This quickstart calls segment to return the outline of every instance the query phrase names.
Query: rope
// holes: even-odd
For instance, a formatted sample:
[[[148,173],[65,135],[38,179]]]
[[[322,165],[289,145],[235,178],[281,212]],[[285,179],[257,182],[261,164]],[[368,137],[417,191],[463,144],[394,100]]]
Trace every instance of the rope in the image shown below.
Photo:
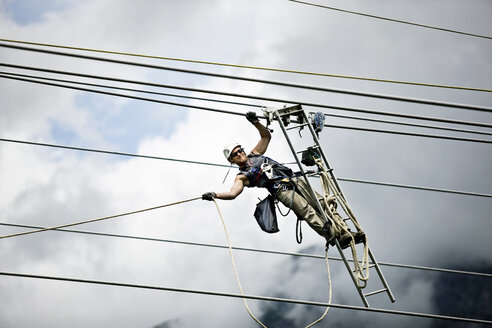
[[[236,281],[242,296],[245,295],[241,285],[236,266],[233,254],[232,249],[230,238],[226,225],[219,207],[217,202],[214,198],[213,200],[216,207],[224,229],[226,235],[230,257]],[[328,304],[331,304],[332,296],[332,289],[331,276],[329,264],[328,259],[328,247],[325,250],[325,257],[328,276],[329,284],[329,299]],[[246,298],[243,297],[243,301],[248,312],[251,317],[260,325],[264,328],[268,328],[260,320],[256,318],[250,309],[247,303]],[[322,321],[328,312],[330,307],[328,306],[322,316],[304,328],[309,328]]]
[[[357,253],[355,247],[355,242],[352,236],[351,237],[350,245],[354,263],[354,270],[357,274],[357,281],[362,281],[362,283],[358,284],[360,288],[364,288],[369,278],[369,263],[368,248],[367,235],[364,242],[364,248],[362,262],[363,263],[359,263]],[[325,169],[320,160],[319,164],[323,168],[324,182],[328,182],[332,189],[336,191],[334,194],[335,197],[338,201],[355,226],[357,230],[363,232],[363,230],[349,206],[345,199],[333,182],[329,179]],[[344,227],[347,227],[345,223],[342,219]],[[348,234],[348,229],[344,231]],[[323,179],[321,179],[321,180],[323,184]],[[364,269],[366,273],[364,275]],[[365,266],[365,269],[362,268]]]
[[[352,79],[366,81],[381,82],[430,87],[455,89],[473,91],[492,92],[492,89],[467,87],[463,86],[456,86],[405,81],[400,81],[385,79],[351,76],[315,72],[292,70],[254,66],[232,64],[197,60],[176,58],[139,54],[104,50],[51,44],[5,39],[0,39],[0,41],[5,42],[17,43],[31,45],[48,47],[64,49],[77,50],[91,52],[111,54],[130,56],[145,58],[157,59],[193,63],[239,68],[269,71],[287,73],[292,73],[317,76]]]
[[[328,276],[329,286],[329,297],[328,304],[331,304],[332,298],[332,287],[331,274],[328,259],[328,247],[326,247],[325,250],[325,256],[327,272]],[[323,320],[327,314],[330,308],[329,306],[328,306],[322,316],[304,328],[309,328],[313,326]]]
[[[341,219],[336,211],[336,204],[332,199],[336,199],[340,204],[351,220],[354,224],[357,230],[363,232],[362,228],[353,214],[344,198],[336,187],[329,178],[327,171],[320,159],[315,159],[316,164],[320,170],[320,180],[323,191],[323,196],[328,212],[333,220],[340,233],[349,234],[351,239],[350,244],[354,265],[354,271],[356,274],[358,288],[365,288],[369,277],[369,261],[367,235],[364,242],[364,248],[362,262],[359,263],[357,251],[355,247],[355,242],[353,237],[348,230],[347,224]],[[330,186],[333,191],[334,196],[330,196]]]
[[[223,226],[226,235],[228,246],[230,256],[234,273],[236,281],[240,291],[241,295],[243,296],[245,295],[241,285],[236,266],[233,254],[232,249],[230,238],[226,225],[219,207],[215,199],[213,199],[214,203],[216,207]],[[248,313],[258,324],[264,328],[267,328],[260,320],[256,318],[250,309],[245,298],[244,297],[242,298]]]
[[[196,200],[201,199],[201,197],[193,198],[181,201],[157,206],[139,210],[104,217],[87,220],[58,226],[45,228],[29,231],[2,236],[0,236],[0,239],[2,239],[24,235],[41,232],[60,229],[68,227],[101,221],[119,217],[140,213],[153,210],[171,206],[193,201]]]

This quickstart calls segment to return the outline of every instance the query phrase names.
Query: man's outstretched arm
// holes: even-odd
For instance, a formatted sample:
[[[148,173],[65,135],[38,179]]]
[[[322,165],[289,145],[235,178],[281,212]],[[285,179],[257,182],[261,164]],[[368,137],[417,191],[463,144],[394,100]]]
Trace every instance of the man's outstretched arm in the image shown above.
[[[269,143],[271,139],[271,134],[269,130],[262,124],[260,122],[256,116],[257,115],[253,112],[249,112],[246,114],[246,118],[258,129],[260,136],[260,140],[256,146],[252,149],[251,153],[255,154],[259,154],[263,155],[266,151],[268,147]]]
[[[244,189],[245,185],[245,181],[247,181],[247,179],[244,175],[240,174],[235,179],[234,183],[231,188],[230,191],[226,192],[217,193],[213,192],[209,192],[202,195],[202,199],[207,200],[212,200],[215,198],[226,200],[232,200],[236,198],[239,194],[241,194]]]

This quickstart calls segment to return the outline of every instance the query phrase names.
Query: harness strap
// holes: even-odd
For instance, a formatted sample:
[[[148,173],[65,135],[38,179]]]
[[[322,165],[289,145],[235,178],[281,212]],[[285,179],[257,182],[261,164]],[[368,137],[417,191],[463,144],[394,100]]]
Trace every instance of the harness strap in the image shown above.
[[[292,209],[293,199],[295,195],[296,190],[296,186],[290,179],[288,183],[288,184],[279,183],[274,189],[275,191],[273,197],[274,195],[275,202],[278,210],[283,217],[284,215],[284,217],[288,215]],[[277,193],[279,188],[283,188],[285,191],[287,186],[288,186],[291,185],[292,187],[292,194],[289,206],[288,205],[289,210],[285,214],[281,211],[279,206],[278,203]]]

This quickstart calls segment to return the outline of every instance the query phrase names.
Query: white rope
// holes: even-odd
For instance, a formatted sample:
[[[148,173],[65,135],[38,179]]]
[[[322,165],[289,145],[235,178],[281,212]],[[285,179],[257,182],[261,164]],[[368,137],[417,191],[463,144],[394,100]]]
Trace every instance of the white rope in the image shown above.
[[[339,219],[335,212],[329,204],[330,186],[332,190],[335,198],[353,223],[359,232],[363,232],[362,228],[358,222],[355,216],[341,193],[331,180],[321,160],[316,158],[315,161],[320,170],[321,179],[320,180],[323,191],[323,196],[328,212],[339,231],[349,234],[351,239],[350,242],[350,246],[354,263],[354,271],[356,274],[358,288],[365,288],[369,277],[369,261],[367,236],[365,237],[363,255],[361,263],[358,259],[357,251],[355,247],[355,242],[353,236],[348,231],[348,226],[343,220]]]
[[[230,257],[236,281],[242,296],[245,296],[241,285],[234,258],[229,234],[224,220],[218,204],[215,199],[213,199],[223,226],[226,235]],[[331,276],[329,264],[328,259],[328,250],[326,247],[325,254],[326,264],[328,276],[329,284],[329,299],[328,303],[331,304],[332,296],[332,289]],[[254,316],[247,303],[246,298],[242,298],[246,308],[246,309],[249,314],[258,324],[264,328],[268,328],[258,319]],[[321,317],[304,328],[309,328],[322,321],[329,311],[330,307],[327,307],[325,311]]]
[[[219,207],[215,199],[213,199],[214,202],[218,212],[225,232],[228,244],[228,247],[232,264],[233,269],[235,276],[236,281],[240,291],[241,295],[244,296],[244,293],[239,278],[234,258],[232,250],[232,248],[228,231],[226,225]],[[254,316],[249,307],[247,303],[246,298],[243,298],[243,301],[248,312],[251,317],[260,325],[264,328],[268,328],[261,321]]]
[[[327,271],[329,284],[329,298],[328,303],[331,304],[332,298],[332,289],[331,274],[328,259],[328,246],[325,250],[325,255]],[[304,328],[309,328],[322,321],[327,314],[330,308],[331,307],[327,307],[325,311],[321,317]]]

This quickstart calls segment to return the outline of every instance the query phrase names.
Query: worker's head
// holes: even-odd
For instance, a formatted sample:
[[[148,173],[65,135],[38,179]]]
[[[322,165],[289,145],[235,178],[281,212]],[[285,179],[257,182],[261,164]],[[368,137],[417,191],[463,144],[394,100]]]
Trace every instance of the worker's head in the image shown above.
[[[225,146],[223,151],[224,155],[229,162],[232,163],[239,165],[247,160],[246,154],[245,154],[244,150],[239,143],[235,142],[237,143],[232,143]]]

